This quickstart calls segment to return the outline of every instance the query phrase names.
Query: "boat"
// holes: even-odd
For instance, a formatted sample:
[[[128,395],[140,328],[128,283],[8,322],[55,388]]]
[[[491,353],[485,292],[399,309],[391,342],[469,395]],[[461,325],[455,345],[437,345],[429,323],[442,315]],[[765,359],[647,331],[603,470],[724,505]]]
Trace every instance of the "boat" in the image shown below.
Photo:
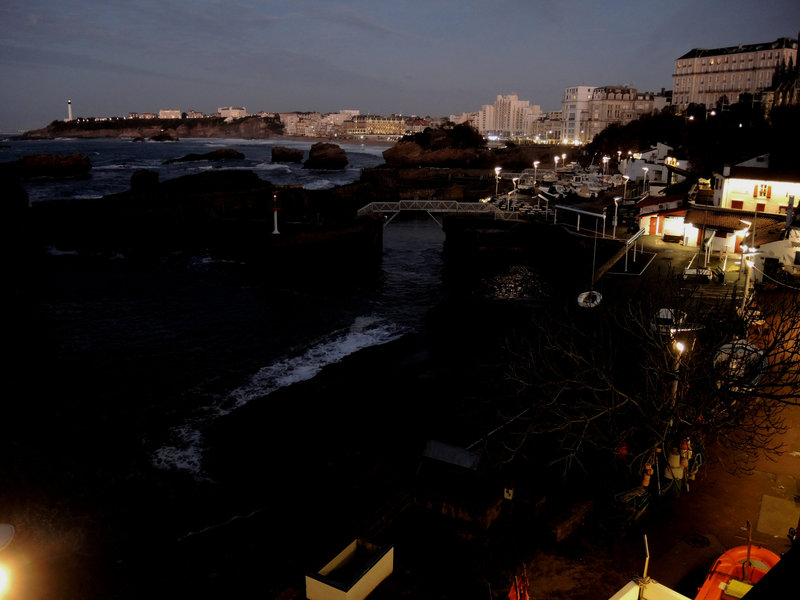
[[[731,548],[718,557],[711,568],[704,583],[700,588],[694,600],[724,600],[742,598],[774,566],[779,562],[780,558],[777,554],[763,547],[749,544]]]

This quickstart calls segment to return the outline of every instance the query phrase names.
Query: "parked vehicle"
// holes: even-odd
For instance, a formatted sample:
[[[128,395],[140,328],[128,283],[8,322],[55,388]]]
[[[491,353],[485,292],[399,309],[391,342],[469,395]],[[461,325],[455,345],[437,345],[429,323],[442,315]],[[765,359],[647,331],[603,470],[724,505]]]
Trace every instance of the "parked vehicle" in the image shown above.
[[[711,282],[714,276],[713,272],[711,269],[703,267],[691,267],[683,270],[683,279],[687,281],[694,281],[702,283],[707,283]]]

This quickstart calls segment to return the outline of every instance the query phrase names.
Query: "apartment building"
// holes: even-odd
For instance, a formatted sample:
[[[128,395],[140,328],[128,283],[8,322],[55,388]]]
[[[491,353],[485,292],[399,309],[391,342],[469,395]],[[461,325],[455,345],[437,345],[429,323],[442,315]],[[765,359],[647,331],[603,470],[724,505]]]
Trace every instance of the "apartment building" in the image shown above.
[[[592,138],[589,134],[586,127],[591,115],[590,105],[595,87],[591,86],[573,86],[565,89],[562,102],[563,127],[562,132],[564,143],[583,144],[590,142]]]
[[[163,109],[159,111],[158,116],[159,119],[181,119],[182,115],[180,110],[168,109]]]
[[[541,107],[537,105],[531,106],[529,100],[519,100],[517,93],[506,95],[497,95],[495,103],[491,105],[483,105],[477,116],[475,127],[483,136],[495,135],[506,138],[513,138],[528,137],[530,133],[530,127],[542,114]]]
[[[663,94],[659,96],[650,92],[639,92],[634,88],[618,85],[597,87],[593,89],[589,103],[589,120],[585,123],[581,123],[582,132],[582,139],[590,141],[608,126],[614,124],[626,124],[643,116],[660,110],[666,106],[666,98]]]
[[[712,49],[695,48],[675,60],[673,79],[673,103],[680,113],[686,110],[689,104],[702,104],[710,109],[718,104],[737,103],[741,94],[757,94],[771,86],[774,73],[779,64],[797,65],[798,40],[784,37],[771,42]]]

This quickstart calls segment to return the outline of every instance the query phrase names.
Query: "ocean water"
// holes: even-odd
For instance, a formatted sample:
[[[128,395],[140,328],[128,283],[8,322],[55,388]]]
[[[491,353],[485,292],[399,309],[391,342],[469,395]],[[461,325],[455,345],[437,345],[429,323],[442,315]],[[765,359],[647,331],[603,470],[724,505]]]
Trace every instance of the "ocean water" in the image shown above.
[[[21,446],[18,456],[27,487],[50,486],[115,517],[86,517],[109,535],[101,542],[118,550],[147,523],[163,522],[171,541],[190,535],[193,529],[239,517],[253,510],[252,502],[223,490],[208,469],[206,457],[215,451],[206,433],[221,419],[256,403],[269,407],[275,393],[310,381],[325,368],[353,355],[421,331],[426,313],[442,299],[443,233],[434,220],[395,220],[385,229],[381,266],[352,281],[274,281],[248,264],[217,260],[211,256],[176,253],[147,263],[121,255],[83,255],[51,247],[28,275],[30,311],[35,317],[28,368],[36,373],[36,381],[19,382],[27,395]],[[272,165],[269,160],[272,142],[231,140],[188,140],[175,143],[138,143],[116,140],[67,140],[36,142],[7,141],[0,144],[0,163],[30,154],[80,152],[91,157],[93,167],[90,179],[25,182],[31,203],[48,199],[101,196],[127,189],[131,173],[140,167],[157,170],[162,180],[216,166],[195,162],[163,165],[164,160],[223,147],[240,149],[248,158],[234,167],[254,169],[264,180],[320,189],[357,180],[361,168],[382,164],[381,147],[345,146],[351,166],[342,172],[305,171],[299,165]],[[81,511],[45,494],[32,502],[18,525],[46,538],[53,533],[52,518]],[[195,485],[199,497],[225,495],[225,508],[186,506],[174,498],[192,497]],[[122,560],[112,555],[96,557],[107,569]],[[123,579],[107,584],[112,588],[139,587]],[[239,467],[216,463],[217,474]],[[75,527],[62,518],[55,529]],[[309,148],[311,143],[287,142],[291,146]],[[167,534],[153,531],[154,541]],[[280,430],[281,422],[264,424]],[[192,566],[181,577],[192,578]],[[87,569],[87,581],[98,575]]]
[[[78,153],[86,155],[92,163],[91,177],[83,180],[37,181],[26,182],[25,186],[30,201],[77,198],[97,198],[129,189],[131,176],[136,169],[148,169],[158,171],[161,181],[184,175],[217,168],[253,170],[262,178],[278,185],[301,185],[307,189],[325,189],[359,180],[361,169],[383,164],[382,153],[387,147],[355,144],[337,144],[346,151],[349,163],[344,170],[328,171],[302,169],[302,163],[271,163],[272,147],[279,146],[304,150],[304,161],[312,144],[308,142],[289,140],[186,139],[175,142],[135,142],[128,140],[109,139],[89,140],[79,139],[14,141],[0,133],[0,162],[7,162],[32,154],[65,154]],[[202,154],[224,148],[237,150],[246,156],[243,160],[214,162],[204,161],[179,162],[165,165],[165,161],[191,154]]]

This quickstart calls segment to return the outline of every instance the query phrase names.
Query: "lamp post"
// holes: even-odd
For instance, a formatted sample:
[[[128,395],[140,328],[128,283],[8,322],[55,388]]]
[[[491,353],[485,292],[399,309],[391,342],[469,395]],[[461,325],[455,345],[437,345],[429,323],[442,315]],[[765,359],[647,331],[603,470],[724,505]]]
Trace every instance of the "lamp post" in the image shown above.
[[[512,179],[513,187],[513,199],[515,203],[517,199],[517,188],[519,179],[520,178],[516,177]],[[513,210],[513,205],[511,204],[511,200],[509,196],[509,200],[507,202],[507,207],[509,210]]]
[[[618,208],[621,197],[617,196],[618,197],[614,197],[615,209],[613,221],[613,237],[616,238],[616,231],[618,220]]]
[[[540,163],[539,161],[535,161],[533,162],[534,172],[534,186],[536,186],[537,178],[537,174],[538,166]]]
[[[748,248],[745,244],[741,245],[742,253],[742,267],[746,269],[746,274],[743,294],[742,296],[741,313],[742,317],[746,317],[746,308],[750,284],[751,270],[752,268],[749,262],[746,258],[746,255]]]
[[[498,188],[500,177],[501,167],[498,166],[494,168],[495,174],[496,185],[495,190],[495,200],[497,200],[498,192]]]
[[[607,155],[602,157],[603,167],[603,174],[606,176],[607,172],[608,163],[610,159]]]
[[[623,193],[623,199],[628,197],[627,196],[627,186],[628,180],[631,178],[627,175],[623,175],[624,182]]]
[[[555,167],[556,172],[558,168],[558,163],[560,159],[559,155],[554,157]]]
[[[645,194],[648,190],[648,182],[647,178],[649,169],[648,167],[643,167],[642,169],[644,174],[643,191]]]

